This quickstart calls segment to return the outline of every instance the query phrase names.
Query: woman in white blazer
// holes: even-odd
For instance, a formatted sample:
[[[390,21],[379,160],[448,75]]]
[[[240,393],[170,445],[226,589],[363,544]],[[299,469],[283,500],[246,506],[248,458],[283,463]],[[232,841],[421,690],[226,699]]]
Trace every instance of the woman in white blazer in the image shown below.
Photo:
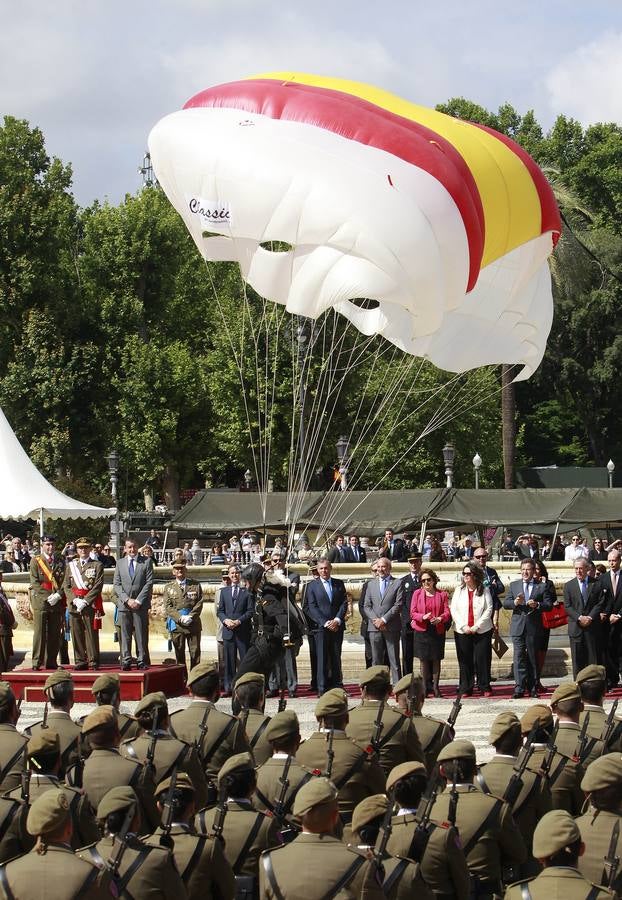
[[[488,662],[492,637],[492,615],[493,605],[492,596],[488,588],[483,586],[484,572],[477,563],[469,561],[462,565],[462,583],[454,592],[451,602],[451,612],[454,628],[454,637],[459,667],[459,689],[464,696],[472,696],[476,676],[479,689],[485,697],[491,697]]]

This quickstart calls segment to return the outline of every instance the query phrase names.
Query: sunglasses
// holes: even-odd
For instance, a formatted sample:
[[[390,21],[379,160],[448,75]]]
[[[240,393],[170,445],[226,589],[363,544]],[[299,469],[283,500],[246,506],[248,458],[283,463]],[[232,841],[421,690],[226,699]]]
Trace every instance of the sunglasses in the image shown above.
[[[429,577],[425,577],[421,578],[421,580],[422,583],[429,582],[433,582],[433,579]]]
[[[485,559],[487,558],[487,554],[478,554],[480,555],[475,555],[475,559]]]
[[[472,571],[468,570],[464,571],[463,570],[462,574],[464,577],[469,576],[473,576],[474,574]]]

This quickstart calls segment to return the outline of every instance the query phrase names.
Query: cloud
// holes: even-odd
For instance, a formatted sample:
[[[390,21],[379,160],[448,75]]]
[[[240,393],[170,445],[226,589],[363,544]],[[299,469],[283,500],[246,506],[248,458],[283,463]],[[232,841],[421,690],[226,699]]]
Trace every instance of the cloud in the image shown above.
[[[547,76],[546,81],[550,104],[555,114],[563,114],[574,117],[584,125],[600,122],[622,122],[622,31],[606,31],[600,37],[578,48],[560,60]]]

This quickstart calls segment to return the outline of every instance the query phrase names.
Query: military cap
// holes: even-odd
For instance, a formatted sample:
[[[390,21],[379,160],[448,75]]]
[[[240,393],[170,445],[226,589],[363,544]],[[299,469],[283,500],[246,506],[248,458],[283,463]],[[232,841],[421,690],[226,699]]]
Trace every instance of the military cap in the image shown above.
[[[218,662],[211,660],[199,664],[190,670],[187,681],[187,685],[189,686],[200,679],[211,674],[218,674]]]
[[[330,802],[336,802],[338,794],[337,788],[330,780],[324,777],[315,777],[305,784],[297,793],[294,802],[292,811],[294,816],[300,817],[316,806]]]
[[[77,539],[75,543],[76,548],[81,547],[90,547],[93,545],[91,540],[84,536]]]
[[[437,762],[441,762],[459,759],[466,759],[475,761],[476,755],[475,747],[470,741],[461,739],[452,741],[443,747],[439,753],[437,758]]]
[[[319,574],[319,572],[317,564],[316,564],[309,566],[309,573],[315,575]]]
[[[58,684],[69,682],[73,682],[72,676],[68,671],[61,669],[57,669],[49,675],[44,684],[44,691],[46,691],[50,688]]]
[[[60,753],[60,737],[58,733],[48,728],[41,730],[30,738],[27,745],[27,753],[28,759],[40,753]]]
[[[178,772],[176,780],[176,789],[190,791],[194,794],[195,792],[195,788],[189,776],[186,772]],[[156,787],[154,793],[156,797],[168,791],[171,784],[172,778],[169,777],[162,780]]]
[[[539,727],[547,728],[553,723],[553,715],[550,707],[543,704],[535,704],[526,710],[520,721],[521,729],[522,733],[528,733],[532,730],[533,725],[537,723]]]
[[[102,798],[97,808],[97,818],[103,820],[113,813],[125,810],[132,804],[137,802],[137,796],[132,787],[124,785],[119,785],[108,791]]]
[[[365,670],[359,681],[361,687],[374,683],[388,686],[391,684],[390,677],[390,671],[388,666],[380,665],[376,665]]]
[[[408,563],[413,563],[411,562],[419,561],[423,559],[422,553],[413,553],[408,558]]]
[[[576,699],[581,699],[581,694],[577,684],[574,682],[567,682],[559,685],[553,693],[550,701],[550,705],[553,706],[559,702]]]
[[[596,759],[588,766],[581,783],[581,788],[586,792],[604,789],[622,782],[622,757],[618,754],[607,754]]]
[[[220,769],[217,779],[219,785],[224,777],[233,773],[238,772],[254,770],[255,766],[254,760],[252,754],[248,752],[244,752],[232,756],[227,759]]]
[[[383,794],[375,794],[367,797],[357,804],[353,812],[351,823],[352,832],[358,832],[367,824],[385,815],[388,805],[388,798]]]
[[[509,731],[514,728],[520,731],[520,722],[517,716],[512,711],[504,711],[496,716],[491,726],[489,737],[489,743],[493,744]]]
[[[49,534],[44,534],[41,539],[41,543],[49,542],[54,543],[56,542],[56,538],[54,535],[47,533]]]
[[[70,806],[68,796],[61,789],[51,788],[39,796],[32,804],[28,813],[26,827],[29,834],[33,836],[45,835],[47,833],[55,831],[66,822],[70,814]]]
[[[107,673],[98,676],[93,683],[91,689],[92,693],[95,695],[103,691],[112,691],[120,689],[120,678],[118,674],[114,673]]]
[[[581,833],[575,821],[567,811],[559,809],[547,812],[540,820],[533,833],[533,855],[538,859],[543,859],[552,856],[566,847],[575,843],[581,839]]]
[[[339,688],[333,688],[322,695],[318,700],[315,707],[315,717],[320,718],[328,716],[337,716],[345,714],[348,710],[348,700],[347,695],[343,689]]]
[[[410,674],[409,674],[402,677],[393,687],[393,691],[394,695],[401,693],[409,689],[411,684],[412,679]]]
[[[265,738],[269,741],[273,741],[277,740],[298,734],[300,730],[299,720],[296,713],[291,710],[283,710],[275,715],[269,722],[264,731]]]
[[[171,568],[173,569],[178,568],[183,568],[187,567],[187,563],[185,559],[184,558],[180,558],[173,561]]]
[[[227,567],[223,567],[221,570],[221,577],[228,577],[229,573],[229,568]]]
[[[244,684],[251,683],[258,683],[262,685],[262,688],[265,684],[265,677],[263,674],[249,671],[242,674],[234,683],[234,689]]]
[[[85,718],[82,727],[82,733],[85,735],[99,728],[110,726],[117,723],[117,716],[115,708],[109,705],[103,705],[98,707]]]
[[[417,772],[426,772],[425,765],[421,762],[412,760],[400,764],[392,768],[387,777],[386,784],[386,790],[388,791],[401,780],[406,777]]]
[[[167,699],[163,692],[153,692],[146,695],[140,700],[135,709],[134,714],[137,717],[146,712],[152,713],[157,708],[168,708]]]
[[[606,682],[606,669],[603,665],[590,664],[579,671],[576,677],[575,682],[579,685],[588,680],[596,680]]]
[[[8,682],[4,681],[0,681],[0,708],[4,708],[12,704],[15,700],[13,692],[11,686]]]

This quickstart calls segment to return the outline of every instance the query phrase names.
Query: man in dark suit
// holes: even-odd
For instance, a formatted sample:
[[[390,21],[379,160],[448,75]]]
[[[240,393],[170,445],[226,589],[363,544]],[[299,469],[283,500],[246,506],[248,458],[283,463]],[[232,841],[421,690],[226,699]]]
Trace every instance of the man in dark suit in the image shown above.
[[[600,653],[599,640],[601,631],[600,626],[600,614],[604,606],[602,586],[599,582],[588,577],[588,561],[583,557],[578,557],[574,563],[575,577],[564,585],[564,602],[568,616],[568,632],[570,640],[573,671],[573,678],[583,668],[589,664],[598,664]]]
[[[535,534],[525,534],[520,537],[516,544],[516,551],[519,561],[526,559],[532,559],[534,562],[540,559],[540,556],[538,540]]]
[[[413,669],[414,647],[414,632],[411,626],[410,607],[413,593],[421,587],[420,574],[422,563],[422,553],[412,553],[408,560],[410,567],[410,573],[403,577],[401,581],[403,592],[403,601],[401,609],[401,637],[402,659],[402,675],[410,674]]]
[[[545,584],[539,583],[534,580],[535,565],[531,560],[524,560],[521,564],[521,579],[511,582],[508,593],[503,603],[504,608],[512,610],[510,629],[514,652],[514,669],[515,687],[513,699],[522,698],[527,690],[532,698],[538,696],[537,685],[538,679],[537,650],[542,633],[542,611],[552,609],[554,599]]]
[[[360,631],[360,635],[364,638],[366,668],[372,667],[372,654],[368,628],[368,623],[367,618],[364,612],[364,607],[365,595],[370,582],[368,579],[363,584],[360,593],[358,603],[358,609],[361,620]],[[377,574],[377,562],[373,562],[370,567],[372,575],[372,580]],[[384,664],[388,664],[388,658]]]
[[[317,569],[317,565],[314,563],[309,565],[309,574],[312,580],[304,583],[302,587],[301,600],[301,610],[306,622],[311,674],[310,687],[311,691],[317,691],[317,658],[316,635],[318,628],[317,623],[310,617],[308,609],[308,600],[307,595],[309,586],[312,582],[319,580],[319,573]]]
[[[124,549],[125,555],[117,562],[113,581],[116,605],[118,610],[121,636],[121,667],[125,672],[131,668],[132,659],[131,655],[132,635],[135,639],[137,650],[137,669],[147,669],[150,664],[148,645],[148,612],[151,606],[154,573],[152,560],[138,553],[136,542],[132,539],[126,539]]]
[[[317,659],[317,689],[319,696],[330,688],[342,686],[341,654],[347,605],[347,597],[344,582],[331,577],[331,564],[327,558],[321,558],[317,565],[319,577],[306,585],[305,595],[307,606],[307,614],[317,625],[315,636]]]
[[[347,561],[353,563],[367,563],[367,557],[365,549],[360,546],[360,542],[357,535],[349,535],[349,544],[347,548]]]
[[[366,591],[363,610],[368,622],[368,629],[372,653],[372,665],[381,665],[385,649],[388,655],[391,672],[392,683],[396,684],[402,676],[399,657],[399,645],[401,629],[401,611],[403,600],[403,589],[401,581],[391,576],[391,561],[385,557],[380,557],[377,562],[377,577],[368,583]]]
[[[620,682],[620,655],[622,632],[622,586],[621,555],[619,550],[613,549],[608,552],[608,560],[609,571],[601,575],[599,580],[603,593],[603,614],[607,618],[609,635],[608,636],[606,657],[605,664],[609,690]]]
[[[383,544],[380,550],[379,556],[387,558],[392,561],[397,562],[406,562],[408,557],[408,552],[406,544],[402,539],[394,537],[394,533],[392,529],[386,529],[385,531]]]
[[[228,571],[230,584],[220,590],[217,616],[222,625],[224,660],[224,691],[227,696],[231,694],[232,686],[238,662],[238,655],[240,663],[248,650],[251,638],[251,623],[253,612],[253,599],[248,589],[240,587],[240,568],[236,565],[230,565]]]
[[[349,550],[345,543],[345,538],[343,534],[337,534],[335,537],[335,544],[328,553],[327,559],[331,564],[338,563],[343,563],[350,562],[349,554]]]

